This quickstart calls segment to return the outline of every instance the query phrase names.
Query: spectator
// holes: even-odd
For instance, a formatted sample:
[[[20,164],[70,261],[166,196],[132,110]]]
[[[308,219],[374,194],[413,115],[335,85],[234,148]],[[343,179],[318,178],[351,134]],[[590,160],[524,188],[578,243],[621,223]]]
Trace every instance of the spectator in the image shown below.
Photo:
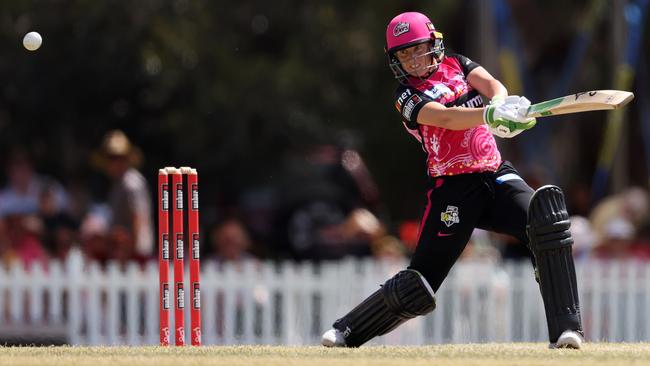
[[[109,233],[108,220],[102,210],[96,210],[90,212],[83,222],[80,228],[80,234],[83,251],[87,259],[96,261],[103,265],[111,258],[111,255],[109,247],[108,234]]]
[[[144,258],[139,256],[135,252],[134,237],[126,227],[118,225],[115,225],[110,228],[107,239],[107,244],[110,249],[109,257],[113,260],[117,261],[120,265],[125,265],[135,259],[136,259],[143,263]]]
[[[650,207],[646,190],[636,187],[631,187],[620,193],[608,197],[599,202],[597,206],[593,209],[589,218],[595,233],[597,242],[602,243],[607,236],[607,225],[611,222],[620,218],[631,224],[634,232],[642,225],[644,218],[648,216]]]
[[[20,261],[25,268],[30,268],[36,263],[40,264],[43,268],[47,268],[48,256],[40,240],[40,235],[42,232],[42,223],[36,215],[10,215],[5,217],[6,221],[6,238],[10,246],[10,250],[14,257]]]
[[[629,220],[619,217],[608,222],[604,227],[603,235],[598,242],[595,249],[596,256],[600,258],[615,259],[624,259],[629,257],[632,244],[634,240],[635,232],[634,226]]]
[[[8,183],[0,192],[0,216],[13,215],[26,215],[37,214],[39,209],[39,197],[47,183],[51,192],[52,206],[52,210],[58,212],[63,211],[67,205],[67,200],[65,191],[59,184],[55,182],[37,174],[34,170],[31,160],[25,151],[19,150],[15,150],[10,155],[8,163],[6,167]]]
[[[111,180],[111,185],[108,198],[108,204],[111,214],[109,229],[112,238],[119,238],[120,245],[128,244],[133,246],[132,250],[120,249],[120,257],[127,253],[140,257],[148,257],[152,255],[153,247],[153,231],[151,198],[146,179],[136,168],[141,162],[141,155],[139,151],[122,131],[114,130],[105,135],[102,144],[99,161],[106,174]]]
[[[253,258],[249,251],[251,248],[251,241],[247,231],[241,221],[235,218],[229,218],[220,223],[213,228],[210,233],[210,248],[211,252],[209,258],[219,262],[234,261],[243,261]]]
[[[58,209],[57,200],[57,187],[55,182],[51,181],[46,181],[39,196],[39,217],[43,224],[43,232],[42,236],[44,247],[52,257],[60,260],[64,260],[70,250],[77,242],[77,236],[78,226],[74,219],[66,212]]]
[[[274,251],[301,260],[339,259],[348,256],[368,256],[372,255],[371,242],[375,236],[384,232],[384,228],[372,210],[377,208],[380,202],[377,188],[357,151],[326,143],[310,146],[287,159],[285,182],[279,187],[279,212],[276,227],[278,231]]]

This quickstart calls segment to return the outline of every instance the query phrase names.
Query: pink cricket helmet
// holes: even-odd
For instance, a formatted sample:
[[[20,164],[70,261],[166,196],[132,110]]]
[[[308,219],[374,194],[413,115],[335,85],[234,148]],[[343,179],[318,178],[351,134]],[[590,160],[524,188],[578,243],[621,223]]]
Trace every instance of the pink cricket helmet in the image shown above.
[[[426,55],[432,55],[435,62],[431,67],[433,73],[437,68],[439,63],[442,59],[444,48],[442,41],[443,37],[442,33],[436,31],[434,26],[428,17],[421,13],[417,12],[406,12],[398,15],[391,20],[387,27],[386,34],[386,51],[389,61],[389,65],[391,69],[400,83],[407,84],[409,78],[414,78],[406,73],[401,66],[401,64],[395,55],[396,51],[416,45],[421,43],[430,42],[432,46],[430,52]]]

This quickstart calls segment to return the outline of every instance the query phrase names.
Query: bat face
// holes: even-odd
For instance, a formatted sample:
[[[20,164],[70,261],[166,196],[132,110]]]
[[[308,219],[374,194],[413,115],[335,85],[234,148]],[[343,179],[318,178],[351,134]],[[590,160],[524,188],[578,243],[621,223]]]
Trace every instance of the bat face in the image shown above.
[[[581,92],[563,97],[553,99],[539,103],[530,106],[527,112],[527,117],[542,117],[552,115],[583,112],[588,111],[616,109],[622,107],[628,103],[634,98],[634,94],[626,91],[612,90],[597,90],[593,91]]]

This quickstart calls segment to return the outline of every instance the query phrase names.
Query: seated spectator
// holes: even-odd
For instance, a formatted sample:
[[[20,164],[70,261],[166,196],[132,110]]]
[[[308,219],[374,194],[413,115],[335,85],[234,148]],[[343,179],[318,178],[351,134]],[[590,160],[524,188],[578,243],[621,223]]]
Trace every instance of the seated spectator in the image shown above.
[[[123,266],[134,260],[137,260],[142,263],[144,259],[139,257],[135,251],[135,247],[133,237],[128,229],[122,226],[115,225],[110,228],[107,239],[107,244],[110,249],[108,254],[110,259],[115,261],[122,266]]]
[[[219,262],[236,261],[243,261],[254,258],[249,252],[252,244],[247,231],[241,221],[235,218],[229,218],[214,226],[209,235],[209,251],[208,258]]]
[[[56,201],[56,184],[51,181],[47,181],[44,185],[39,197],[39,216],[43,224],[43,232],[42,237],[44,246],[51,257],[61,260],[65,259],[70,249],[77,244],[78,240],[77,235],[78,225],[72,217],[65,211],[59,210]]]
[[[10,215],[5,217],[6,221],[6,238],[10,246],[10,249],[16,259],[20,261],[25,268],[30,268],[37,263],[41,265],[44,269],[47,268],[49,258],[40,240],[40,235],[43,228],[40,219],[34,215]]]
[[[104,210],[97,208],[90,212],[81,225],[80,230],[80,234],[82,251],[87,259],[92,261],[96,261],[103,265],[111,258],[111,254],[109,245],[108,234],[109,230],[108,219]]]
[[[624,259],[629,257],[631,247],[634,241],[635,233],[635,229],[632,223],[629,220],[619,217],[610,221],[604,225],[602,235],[596,245],[594,250],[596,258],[607,259]]]
[[[51,192],[53,210],[58,212],[65,210],[67,203],[66,193],[62,187],[54,181],[39,175],[35,172],[31,161],[26,152],[20,150],[16,150],[11,153],[6,169],[7,171],[7,184],[0,192],[0,216],[13,215],[24,215],[37,214],[39,207],[39,197],[43,191],[46,184],[48,185]]]

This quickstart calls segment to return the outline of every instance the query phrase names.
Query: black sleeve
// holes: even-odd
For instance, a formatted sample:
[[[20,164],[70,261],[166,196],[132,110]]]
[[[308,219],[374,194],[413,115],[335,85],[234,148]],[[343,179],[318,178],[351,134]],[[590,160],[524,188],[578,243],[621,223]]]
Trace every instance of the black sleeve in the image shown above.
[[[479,64],[473,61],[467,57],[459,54],[451,54],[447,57],[452,57],[456,59],[460,65],[465,76],[467,76],[471,71],[480,66]]]
[[[413,88],[401,85],[395,92],[395,107],[401,115],[402,119],[407,125],[410,128],[415,128],[417,123],[417,116],[422,107],[433,100],[428,96]]]

